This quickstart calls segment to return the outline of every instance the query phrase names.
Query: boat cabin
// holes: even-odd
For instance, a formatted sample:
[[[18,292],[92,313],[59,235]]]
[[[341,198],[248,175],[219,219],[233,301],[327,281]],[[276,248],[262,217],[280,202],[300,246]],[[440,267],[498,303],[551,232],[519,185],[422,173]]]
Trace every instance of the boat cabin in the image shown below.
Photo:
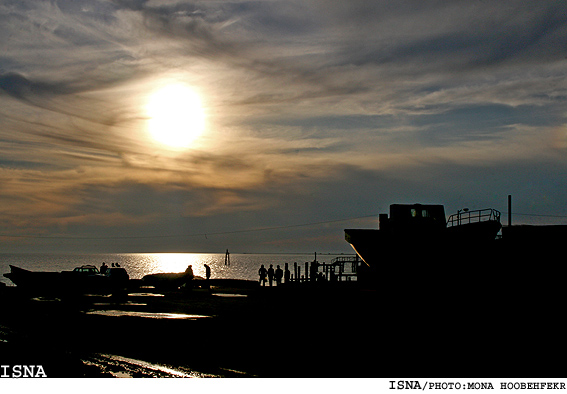
[[[392,204],[390,207],[390,218],[385,214],[379,214],[379,226],[380,230],[387,230],[402,231],[406,230],[441,229],[446,228],[446,219],[443,205],[402,204]]]

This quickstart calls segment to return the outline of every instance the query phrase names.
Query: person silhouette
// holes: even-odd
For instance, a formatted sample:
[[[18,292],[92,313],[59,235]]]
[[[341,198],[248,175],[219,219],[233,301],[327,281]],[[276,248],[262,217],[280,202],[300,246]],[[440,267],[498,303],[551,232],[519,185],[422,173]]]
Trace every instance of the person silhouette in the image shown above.
[[[192,280],[194,278],[194,274],[192,269],[192,265],[188,265],[187,269],[185,271],[185,276],[188,280]]]
[[[206,264],[204,264],[206,275],[206,279],[209,280],[211,276],[211,270],[210,266],[209,266]]]
[[[104,261],[100,269],[100,273],[104,275],[107,272],[108,268],[107,264]]]
[[[192,290],[193,284],[194,275],[192,267],[192,265],[188,265],[184,273],[178,280],[180,284],[180,286],[184,286],[185,290]]]
[[[270,266],[267,272],[268,276],[269,284],[269,286],[272,286],[272,283],[274,278],[275,272],[274,274],[274,269],[272,264],[270,264]]]
[[[288,263],[285,263],[284,279],[284,283],[289,283],[291,279],[291,272],[289,271],[289,267]]]
[[[278,287],[279,285],[280,287],[283,276],[283,271],[279,265],[277,265],[277,267],[275,271],[275,280]]]
[[[265,286],[266,280],[267,271],[264,266],[263,264],[262,264],[258,272],[260,278],[259,281],[262,286]]]

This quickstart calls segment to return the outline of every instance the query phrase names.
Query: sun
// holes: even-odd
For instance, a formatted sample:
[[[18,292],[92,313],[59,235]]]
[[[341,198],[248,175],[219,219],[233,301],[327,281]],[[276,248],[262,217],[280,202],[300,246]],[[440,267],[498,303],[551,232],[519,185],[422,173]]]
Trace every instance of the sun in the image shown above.
[[[192,89],[188,86],[183,84],[170,84],[154,92],[150,97],[147,104],[147,112],[148,118],[147,125],[149,133],[154,140],[162,144],[175,148],[185,148],[189,146],[204,132],[205,126],[205,115],[199,95]]]

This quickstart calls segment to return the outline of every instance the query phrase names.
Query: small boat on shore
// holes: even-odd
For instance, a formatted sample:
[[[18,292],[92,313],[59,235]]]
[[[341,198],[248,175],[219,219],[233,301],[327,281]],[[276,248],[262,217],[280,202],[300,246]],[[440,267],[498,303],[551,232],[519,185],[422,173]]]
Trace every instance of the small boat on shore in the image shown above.
[[[192,266],[190,264],[184,272],[172,273],[157,273],[145,275],[142,279],[142,283],[145,285],[153,286],[157,288],[168,288],[175,289],[185,285],[191,282],[195,277],[192,270]]]
[[[11,272],[3,275],[19,287],[29,291],[48,291],[53,292],[66,291],[89,292],[93,291],[100,292],[116,291],[118,289],[127,287],[129,282],[129,276],[126,270],[121,267],[110,267],[106,268],[105,272],[101,273],[98,268],[92,265],[85,265],[77,267],[72,271],[63,271],[59,272],[45,271],[32,271],[12,265],[10,265]]]

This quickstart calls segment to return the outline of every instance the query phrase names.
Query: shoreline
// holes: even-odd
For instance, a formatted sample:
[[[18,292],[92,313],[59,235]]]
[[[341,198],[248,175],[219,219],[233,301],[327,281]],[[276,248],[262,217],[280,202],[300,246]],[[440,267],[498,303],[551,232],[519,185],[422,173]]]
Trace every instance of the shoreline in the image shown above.
[[[107,377],[120,376],[120,371],[135,377],[174,377],[179,375],[144,367],[131,367],[132,360],[204,377],[334,377],[329,362],[340,363],[339,356],[345,352],[327,351],[332,348],[324,344],[332,340],[333,333],[326,334],[319,324],[330,325],[332,320],[327,307],[315,310],[303,302],[310,291],[290,292],[281,289],[255,286],[246,288],[240,287],[165,291],[150,289],[120,297],[97,295],[64,298],[40,296],[28,297],[16,287],[0,289],[0,362],[11,365],[15,363],[44,365],[47,377]],[[313,343],[313,352],[290,348],[288,338],[303,337],[308,330],[319,330],[319,340]],[[161,313],[206,316],[206,318],[158,318],[141,316]],[[362,371],[347,367],[346,377],[373,377],[369,370]],[[125,315],[107,316],[88,312],[109,310],[124,311]],[[311,353],[309,361],[303,355]]]
[[[29,296],[16,287],[0,287],[0,365],[27,364],[44,365],[48,377],[110,377],[124,375],[139,377],[174,377],[180,371],[191,376],[214,377],[345,378],[365,378],[398,376],[509,377],[562,375],[563,369],[554,356],[563,336],[559,310],[562,300],[559,284],[563,276],[555,276],[552,283],[527,280],[536,277],[531,269],[508,277],[502,272],[486,277],[486,272],[452,277],[437,276],[423,267],[420,275],[382,275],[368,288],[354,282],[339,286],[329,283],[302,286],[262,287],[256,282],[218,282],[216,286],[189,290],[144,288],[118,296],[101,295]],[[123,312],[108,316],[89,312],[113,310]],[[529,318],[535,315],[554,319],[547,322]],[[176,318],[170,314],[184,314],[184,318]]]

